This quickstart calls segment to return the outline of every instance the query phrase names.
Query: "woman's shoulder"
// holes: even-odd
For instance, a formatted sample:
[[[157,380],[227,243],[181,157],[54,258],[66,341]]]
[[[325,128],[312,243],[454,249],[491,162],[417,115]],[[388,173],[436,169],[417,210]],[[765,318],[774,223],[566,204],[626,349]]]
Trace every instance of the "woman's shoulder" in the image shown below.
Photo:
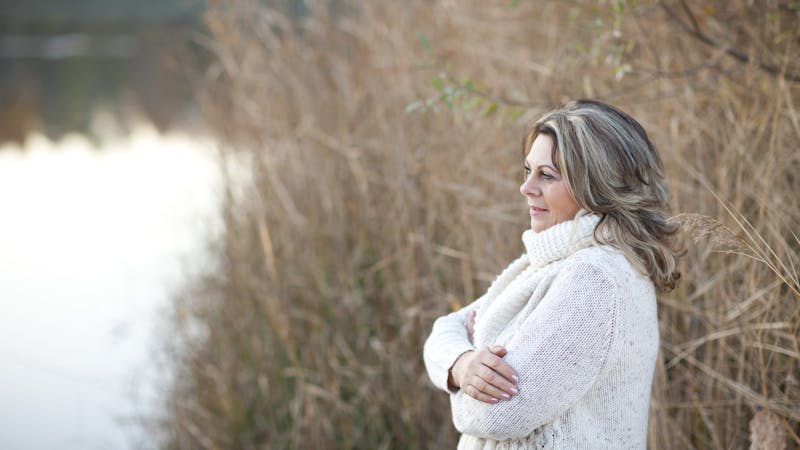
[[[565,262],[571,265],[581,265],[596,266],[599,268],[605,268],[611,270],[620,270],[631,266],[630,262],[620,250],[610,245],[602,244],[597,244],[586,247],[576,251],[566,258]]]
[[[568,257],[564,262],[566,267],[570,267],[579,272],[589,271],[603,276],[621,287],[629,286],[631,282],[641,281],[645,280],[649,283],[649,279],[633,265],[622,251],[611,245],[594,245],[577,251]]]

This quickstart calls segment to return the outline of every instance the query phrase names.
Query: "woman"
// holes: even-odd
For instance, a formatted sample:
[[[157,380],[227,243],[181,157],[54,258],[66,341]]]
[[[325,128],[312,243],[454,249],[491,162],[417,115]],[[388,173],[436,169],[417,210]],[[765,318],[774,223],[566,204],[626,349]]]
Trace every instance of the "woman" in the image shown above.
[[[671,244],[676,227],[667,223],[668,196],[659,156],[641,126],[626,113],[598,101],[580,100],[569,103],[537,120],[523,142],[525,180],[519,189],[528,202],[531,226],[522,236],[526,252],[503,271],[483,296],[461,310],[437,319],[424,348],[425,365],[433,384],[450,393],[453,422],[462,434],[458,449],[557,449],[645,448],[651,383],[658,349],[658,325],[656,315],[656,290],[671,290],[678,278],[677,255]]]

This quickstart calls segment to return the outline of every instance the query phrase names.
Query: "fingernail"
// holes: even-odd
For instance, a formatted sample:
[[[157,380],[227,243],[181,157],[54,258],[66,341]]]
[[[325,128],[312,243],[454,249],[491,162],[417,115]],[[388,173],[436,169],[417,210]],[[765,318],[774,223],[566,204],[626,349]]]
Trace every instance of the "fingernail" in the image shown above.
[[[516,375],[512,375],[512,378],[514,382],[518,382],[519,381],[519,377]]]
[[[517,388],[513,387],[510,388],[511,392],[515,395],[519,393],[517,392],[519,392]]]
[[[507,400],[510,399],[510,395],[506,393],[503,393],[501,394],[503,398]]]
[[[493,403],[497,403],[498,401],[498,399],[493,397],[490,399]]]

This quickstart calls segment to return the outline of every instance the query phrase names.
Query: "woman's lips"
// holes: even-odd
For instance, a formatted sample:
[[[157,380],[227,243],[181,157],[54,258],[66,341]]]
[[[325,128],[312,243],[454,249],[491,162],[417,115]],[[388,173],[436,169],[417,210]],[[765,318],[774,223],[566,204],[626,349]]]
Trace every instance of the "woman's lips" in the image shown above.
[[[545,209],[536,207],[531,205],[529,209],[529,212],[531,216],[543,214],[547,212],[547,210]]]

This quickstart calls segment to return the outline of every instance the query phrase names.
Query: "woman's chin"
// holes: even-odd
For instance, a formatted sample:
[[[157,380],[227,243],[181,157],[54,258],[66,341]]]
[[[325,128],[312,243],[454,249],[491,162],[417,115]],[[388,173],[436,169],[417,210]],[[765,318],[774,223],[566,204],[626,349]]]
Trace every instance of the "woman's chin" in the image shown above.
[[[552,225],[549,221],[543,220],[543,218],[531,218],[531,228],[534,232],[538,233],[544,231]]]

